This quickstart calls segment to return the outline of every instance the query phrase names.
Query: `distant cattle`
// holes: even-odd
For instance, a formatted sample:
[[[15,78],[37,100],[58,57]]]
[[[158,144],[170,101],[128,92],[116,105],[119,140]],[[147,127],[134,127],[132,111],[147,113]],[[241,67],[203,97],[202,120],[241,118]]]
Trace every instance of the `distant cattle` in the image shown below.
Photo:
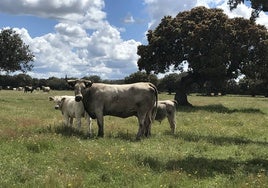
[[[162,101],[158,101],[158,105],[154,108],[157,108],[157,113],[155,117],[155,120],[159,121],[161,123],[162,120],[167,117],[168,121],[170,125],[171,131],[173,133],[175,133],[176,127],[176,111],[177,101],[173,100],[160,100]]]
[[[32,86],[25,86],[24,89],[24,93],[31,92],[32,93],[34,89]]]
[[[154,109],[155,104],[157,104],[158,98],[158,92],[156,88],[153,84],[149,83],[139,83],[118,85],[98,83],[93,83],[88,80],[68,80],[69,84],[74,87],[75,96],[75,100],[78,102],[82,100],[86,111],[93,118],[97,118],[98,128],[98,136],[103,137],[104,135],[104,131],[103,127],[104,121],[104,117],[102,116],[109,115],[124,118],[132,116],[137,116],[139,123],[139,129],[136,138],[139,139],[142,135],[149,136],[150,132],[151,124],[156,112]]]
[[[73,96],[50,96],[49,99],[50,101],[54,101],[55,103],[55,109],[57,109],[61,110],[63,116],[65,121],[65,125],[68,126],[72,126],[73,124],[73,118],[76,118],[78,129],[81,129],[81,118],[84,117],[87,121],[87,123],[89,127],[89,134],[91,134],[91,119],[87,113],[85,111],[82,101],[78,102],[75,101],[75,97]]]
[[[41,87],[44,93],[45,92],[50,92],[51,88],[50,90],[50,87],[46,86],[48,87],[43,86]]]
[[[19,91],[23,91],[24,88],[22,87],[17,87],[16,90]]]

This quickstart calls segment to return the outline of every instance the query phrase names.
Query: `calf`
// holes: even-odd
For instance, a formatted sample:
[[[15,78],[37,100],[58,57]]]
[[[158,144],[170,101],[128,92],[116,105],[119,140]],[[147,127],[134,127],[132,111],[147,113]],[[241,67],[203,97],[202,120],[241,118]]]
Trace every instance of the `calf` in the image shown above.
[[[62,114],[64,117],[65,121],[65,125],[70,126],[72,126],[73,122],[73,118],[76,118],[78,128],[80,129],[81,127],[81,117],[85,117],[89,126],[89,134],[91,135],[92,132],[91,127],[91,119],[87,113],[85,111],[84,106],[82,102],[76,102],[74,96],[54,96],[49,98],[50,101],[54,101],[56,105],[55,104],[55,109],[57,109],[61,110]]]
[[[163,101],[158,101],[158,105],[154,108],[157,108],[157,111],[156,115],[155,120],[159,121],[161,123],[162,120],[167,117],[168,120],[170,125],[171,131],[174,135],[176,127],[176,110],[177,102],[174,100],[161,100]]]

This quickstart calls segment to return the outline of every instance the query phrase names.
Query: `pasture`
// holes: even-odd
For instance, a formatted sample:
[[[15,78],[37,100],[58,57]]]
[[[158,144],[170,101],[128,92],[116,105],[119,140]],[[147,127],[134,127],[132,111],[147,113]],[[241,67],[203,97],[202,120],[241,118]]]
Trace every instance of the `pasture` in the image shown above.
[[[105,117],[104,138],[96,138],[97,130],[97,124],[93,119],[93,138],[87,138],[85,120],[82,121],[83,131],[77,131],[76,125],[72,128],[62,126],[63,121],[60,111],[55,111],[53,102],[48,101],[48,96],[59,95],[73,95],[73,91],[53,91],[48,94],[41,92],[25,93],[17,91],[9,91],[1,90],[0,95],[0,183],[1,187],[90,187],[239,187],[268,187],[268,99],[260,97],[228,96],[215,97],[189,96],[189,101],[196,107],[192,108],[180,107],[177,113],[177,129],[175,135],[171,135],[168,121],[164,120],[161,124],[154,122],[152,129],[152,136],[148,138],[142,138],[140,142],[135,140],[138,127],[136,117],[123,119],[107,116]],[[160,94],[159,99],[173,99],[173,95]]]

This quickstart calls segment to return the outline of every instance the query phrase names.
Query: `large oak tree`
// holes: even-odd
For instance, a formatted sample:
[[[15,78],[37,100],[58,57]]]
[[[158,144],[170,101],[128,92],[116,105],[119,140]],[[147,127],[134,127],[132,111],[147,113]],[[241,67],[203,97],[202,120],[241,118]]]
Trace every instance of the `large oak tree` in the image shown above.
[[[267,56],[263,51],[267,46],[267,30],[264,26],[258,25],[251,21],[241,18],[229,19],[227,15],[220,9],[208,9],[204,7],[198,7],[188,11],[179,13],[176,17],[166,16],[162,19],[160,24],[153,30],[149,30],[147,35],[148,45],[139,45],[137,53],[140,57],[138,61],[138,66],[140,70],[146,70],[147,73],[164,73],[168,71],[172,65],[176,69],[182,70],[185,62],[188,62],[188,73],[182,76],[177,88],[175,99],[182,105],[189,105],[186,94],[186,91],[190,84],[194,82],[202,83],[206,81],[210,81],[214,85],[220,86],[225,80],[236,78],[241,74],[250,74],[254,68],[255,73],[261,74],[259,68],[268,66],[266,60]]]
[[[32,52],[29,50],[29,46],[24,43],[19,34],[17,34],[14,30],[10,29],[3,29],[0,33],[0,73],[1,71],[12,72],[19,71],[26,72],[32,70],[33,66],[34,65],[30,62],[34,60],[34,56]]]

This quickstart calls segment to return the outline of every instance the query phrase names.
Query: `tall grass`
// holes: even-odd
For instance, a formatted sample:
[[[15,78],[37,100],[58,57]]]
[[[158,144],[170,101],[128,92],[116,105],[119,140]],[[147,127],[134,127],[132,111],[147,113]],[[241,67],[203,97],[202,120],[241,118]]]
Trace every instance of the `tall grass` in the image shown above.
[[[167,119],[161,123],[155,122],[152,127],[152,136],[139,141],[134,140],[138,129],[136,117],[123,119],[107,116],[105,118],[105,138],[96,138],[97,130],[96,121],[93,121],[93,137],[89,138],[87,134],[87,126],[83,126],[82,130],[78,131],[76,126],[72,127],[64,127],[61,113],[53,108],[54,104],[48,101],[48,95],[73,95],[73,91],[53,91],[49,94],[41,92],[29,93],[1,90],[0,95],[0,183],[1,187],[150,187],[266,187],[268,183],[268,99],[236,96],[211,97],[189,96],[189,100],[195,108],[180,107],[177,113],[177,132],[172,136]],[[160,94],[160,99],[173,99],[173,95]]]

